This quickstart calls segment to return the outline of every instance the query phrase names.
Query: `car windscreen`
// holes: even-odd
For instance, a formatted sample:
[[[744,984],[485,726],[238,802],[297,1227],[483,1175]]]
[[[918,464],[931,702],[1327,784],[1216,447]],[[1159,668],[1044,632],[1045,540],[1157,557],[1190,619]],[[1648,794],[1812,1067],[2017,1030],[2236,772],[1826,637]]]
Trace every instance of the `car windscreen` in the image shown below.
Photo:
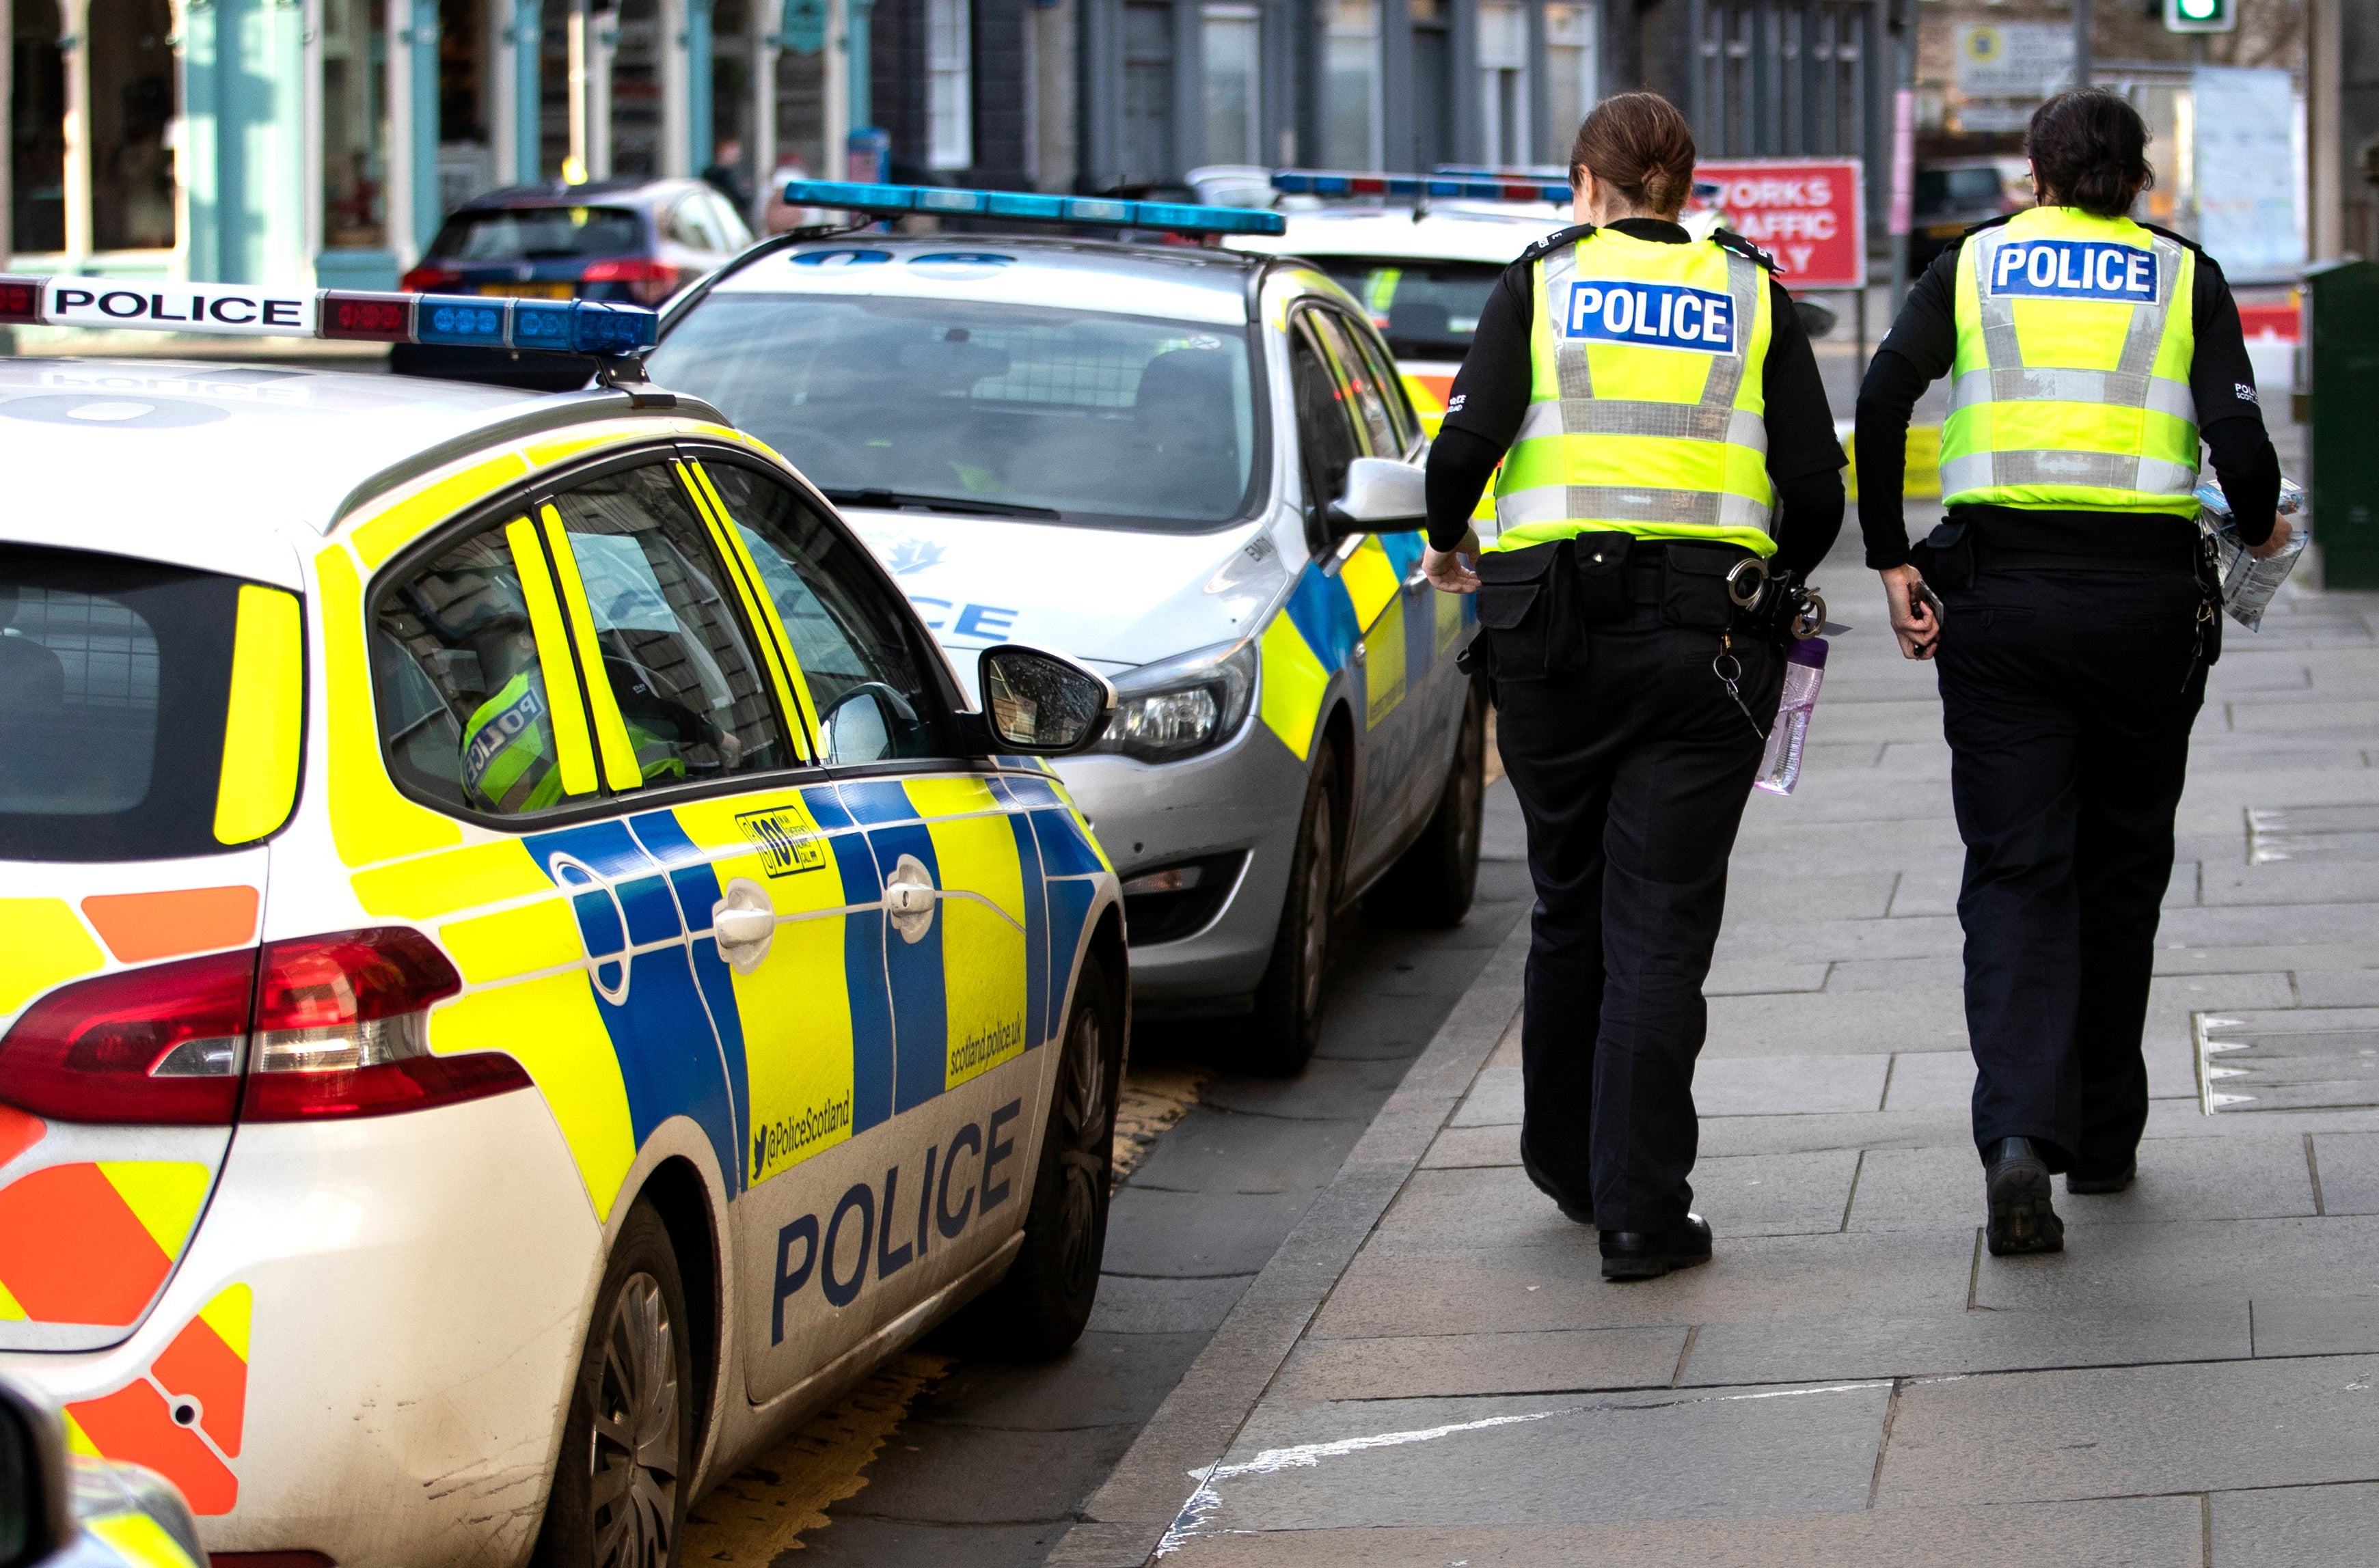
[[[1505,268],[1496,263],[1349,257],[1317,258],[1322,269],[1364,305],[1398,358],[1459,359],[1467,353],[1485,304]]]
[[[2004,186],[1998,169],[1986,165],[1919,170],[1915,177],[1913,206],[1920,212],[1939,212],[1975,209],[1996,209],[2003,197]]]
[[[839,504],[928,506],[958,515],[1020,516],[1084,525],[1186,533],[1214,529],[1252,512],[1263,472],[1252,333],[1210,324],[989,302],[741,293],[711,295],[676,322],[649,364],[659,383],[708,400],[738,426],[771,444]]]
[[[158,859],[223,851],[213,833],[241,585],[230,578],[98,554],[0,545],[0,861],[92,862]]]
[[[610,256],[641,250],[645,246],[643,226],[635,211],[617,207],[555,206],[471,211],[455,213],[447,220],[430,247],[430,254],[448,261],[495,262]]]

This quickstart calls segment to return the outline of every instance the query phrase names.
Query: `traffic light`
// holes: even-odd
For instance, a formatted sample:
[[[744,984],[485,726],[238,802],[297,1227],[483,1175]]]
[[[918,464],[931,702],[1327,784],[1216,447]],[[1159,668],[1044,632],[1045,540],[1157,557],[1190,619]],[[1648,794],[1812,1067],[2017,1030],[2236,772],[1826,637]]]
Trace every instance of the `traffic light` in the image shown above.
[[[2235,30],[2238,0],[2163,0],[2163,18],[2166,30],[2172,32],[2190,33],[2228,32]]]

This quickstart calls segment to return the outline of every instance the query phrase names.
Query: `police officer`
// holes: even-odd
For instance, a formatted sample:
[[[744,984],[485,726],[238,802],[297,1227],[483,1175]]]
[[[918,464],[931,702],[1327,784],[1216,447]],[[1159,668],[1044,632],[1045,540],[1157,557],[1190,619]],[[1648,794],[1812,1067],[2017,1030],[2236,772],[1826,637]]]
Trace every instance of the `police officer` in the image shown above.
[[[2266,556],[2286,544],[2290,525],[2276,515],[2280,469],[2264,427],[2235,306],[2216,263],[2185,239],[2125,216],[2150,177],[2143,120],[2123,97],[2093,89],[2053,97],[2032,116],[2027,145],[2039,206],[1973,229],[1925,273],[1872,363],[1858,398],[1856,440],[1867,563],[1880,571],[1905,657],[1937,659],[1957,819],[1967,851],[1959,911],[1965,935],[1965,1007],[1977,1073],[1974,1131],[1986,1170],[1988,1248],[1996,1254],[2061,1250],[2049,1176],[2065,1171],[2069,1193],[2118,1192],[2131,1183],[2150,1102],[2141,1044],[2159,906],[2172,867],[2174,814],[2219,624],[2194,523],[2202,438],[2250,550]],[[1912,557],[1902,513],[1905,430],[1917,396],[1944,373],[1954,376],[1939,457],[1947,520]]]
[[[1484,308],[1428,464],[1429,575],[1442,591],[1475,592],[1499,715],[1499,747],[1526,818],[1536,904],[1525,995],[1523,1165],[1573,1221],[1597,1225],[1605,1279],[1649,1278],[1709,1258],[1709,1227],[1689,1210],[1697,1128],[1690,1081],[1706,1031],[1703,983],[1722,917],[1727,859],[1778,702],[1783,659],[1775,640],[1745,620],[1728,592],[1757,589],[1763,564],[1805,574],[1825,554],[1841,528],[1842,457],[1806,332],[1760,252],[1734,235],[1696,243],[1676,221],[1690,186],[1696,149],[1684,115],[1659,95],[1634,92],[1603,101],[1579,127],[1571,159],[1577,223],[1529,248],[1504,272]],[[1467,519],[1497,463],[1495,545],[1479,551]]]

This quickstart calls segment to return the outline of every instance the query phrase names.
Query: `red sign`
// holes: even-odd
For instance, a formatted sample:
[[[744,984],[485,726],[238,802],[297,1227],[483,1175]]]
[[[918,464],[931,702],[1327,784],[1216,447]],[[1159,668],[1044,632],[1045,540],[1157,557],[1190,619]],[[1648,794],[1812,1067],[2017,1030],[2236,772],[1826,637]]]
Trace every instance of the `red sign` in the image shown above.
[[[1713,183],[1721,187],[1715,200],[1702,203],[1723,210],[1725,225],[1774,255],[1782,267],[1781,281],[1791,289],[1858,288],[1866,283],[1866,230],[1862,161],[1855,159],[1800,160],[1750,159],[1701,162],[1695,170],[1696,184]]]

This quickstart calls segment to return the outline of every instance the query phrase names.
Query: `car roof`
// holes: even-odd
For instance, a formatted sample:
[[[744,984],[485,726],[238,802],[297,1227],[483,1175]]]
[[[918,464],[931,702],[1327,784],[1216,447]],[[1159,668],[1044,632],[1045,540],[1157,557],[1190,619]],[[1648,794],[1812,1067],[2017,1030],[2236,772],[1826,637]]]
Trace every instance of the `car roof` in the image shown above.
[[[483,193],[456,207],[455,212],[539,207],[597,205],[652,206],[703,183],[685,177],[646,178],[619,177],[574,185],[559,182],[507,187]]]
[[[1249,278],[1270,259],[1214,247],[1094,240],[1049,235],[900,235],[863,234],[768,251],[737,264],[708,291],[711,296],[814,294],[933,299],[988,300],[1238,326],[1249,321]]]
[[[1386,257],[1508,264],[1531,244],[1574,222],[1567,213],[1486,206],[1431,207],[1417,219],[1409,207],[1347,207],[1286,213],[1286,233],[1280,236],[1234,236],[1227,242],[1234,249],[1276,254]]]
[[[0,521],[0,541],[103,550],[279,583],[291,581],[298,549],[326,533],[361,499],[513,434],[628,412],[621,392],[551,395],[427,379],[276,366],[172,360],[0,358],[0,468],[9,475],[10,502]]]

